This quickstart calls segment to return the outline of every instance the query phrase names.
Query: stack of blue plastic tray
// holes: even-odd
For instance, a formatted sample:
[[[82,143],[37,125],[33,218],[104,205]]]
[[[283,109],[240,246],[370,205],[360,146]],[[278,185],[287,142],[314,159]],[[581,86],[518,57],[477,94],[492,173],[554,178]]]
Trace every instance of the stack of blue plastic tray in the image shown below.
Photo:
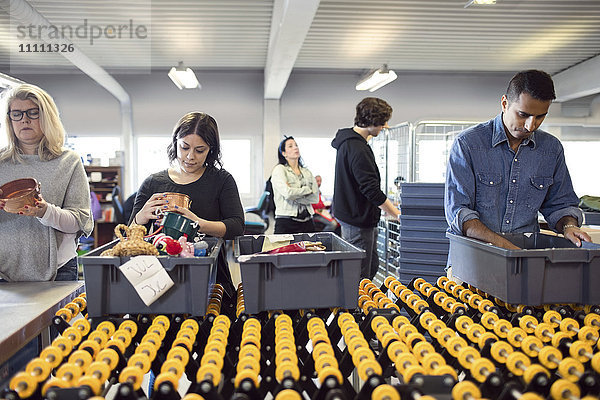
[[[445,268],[448,256],[449,241],[446,237],[446,231],[448,227],[444,214],[444,183],[402,183],[400,192],[401,202],[400,206],[401,214],[400,219],[399,252],[397,274],[400,281],[406,284],[416,277],[421,277],[434,284],[438,277],[445,274]]]

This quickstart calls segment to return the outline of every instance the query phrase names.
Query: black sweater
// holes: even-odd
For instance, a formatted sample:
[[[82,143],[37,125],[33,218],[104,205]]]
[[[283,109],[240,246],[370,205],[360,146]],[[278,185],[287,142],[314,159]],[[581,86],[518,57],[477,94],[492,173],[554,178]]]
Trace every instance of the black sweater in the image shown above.
[[[224,239],[231,239],[243,234],[244,226],[244,213],[236,183],[232,175],[223,169],[207,168],[203,175],[197,180],[188,184],[176,184],[168,175],[167,170],[153,174],[144,180],[137,193],[131,217],[131,222],[153,193],[172,192],[183,193],[191,198],[190,210],[199,217],[211,221],[222,221],[226,226],[226,231]],[[231,296],[235,293],[229,270],[225,252],[225,245],[223,245],[219,256],[217,274],[217,282],[222,284]],[[150,222],[146,228],[150,228]]]
[[[380,211],[379,206],[385,202],[386,196],[380,188],[381,182],[380,175],[373,152],[365,139],[351,128],[339,129],[331,145],[337,149],[335,172],[334,194],[332,205],[335,218],[351,225],[363,228],[375,228],[380,218]]]

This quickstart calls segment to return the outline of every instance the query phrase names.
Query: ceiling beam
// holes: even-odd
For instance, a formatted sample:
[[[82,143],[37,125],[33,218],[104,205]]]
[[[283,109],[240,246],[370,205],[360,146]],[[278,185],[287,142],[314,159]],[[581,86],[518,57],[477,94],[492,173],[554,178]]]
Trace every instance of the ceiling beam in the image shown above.
[[[130,96],[120,84],[105,70],[82,51],[68,38],[57,39],[52,37],[49,30],[44,30],[40,37],[46,43],[61,45],[73,45],[73,52],[60,52],[60,54],[114,96],[120,102],[121,120],[121,144],[127,154],[132,154],[133,138],[133,129],[132,108]],[[12,21],[17,21],[24,25],[43,26],[53,25],[48,20],[25,0],[0,0],[0,9],[4,9]],[[123,184],[125,193],[131,193],[130,187],[133,181],[133,160],[131,156],[126,156],[126,166],[128,174],[124,175]]]
[[[299,53],[317,10],[320,0],[275,0],[274,3],[268,52],[264,73],[264,99],[280,99]]]
[[[557,97],[556,102],[563,102],[595,94],[600,93],[600,56],[596,56],[581,63],[575,65],[553,76]]]

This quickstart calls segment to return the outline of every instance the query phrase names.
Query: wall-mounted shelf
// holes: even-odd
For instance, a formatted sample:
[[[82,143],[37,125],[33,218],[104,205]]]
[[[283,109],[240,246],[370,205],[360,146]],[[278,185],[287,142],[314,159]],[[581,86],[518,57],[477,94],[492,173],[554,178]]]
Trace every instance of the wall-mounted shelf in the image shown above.
[[[85,169],[90,187],[90,191],[93,191],[97,195],[102,208],[102,218],[95,221],[93,234],[94,238],[94,248],[109,242],[113,239],[113,232],[116,224],[113,220],[114,216],[114,211],[112,205],[112,191],[115,186],[122,187],[121,180],[122,172],[122,168],[118,166],[103,167],[97,166],[85,166]]]

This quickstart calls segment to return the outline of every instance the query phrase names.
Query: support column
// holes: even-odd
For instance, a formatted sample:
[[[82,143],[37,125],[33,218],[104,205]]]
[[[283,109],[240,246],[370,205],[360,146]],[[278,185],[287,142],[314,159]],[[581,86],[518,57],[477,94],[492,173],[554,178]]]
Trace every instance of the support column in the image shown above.
[[[273,168],[278,163],[277,152],[278,145],[281,140],[280,113],[280,99],[265,99],[264,102],[263,127],[263,178],[262,182],[266,181],[270,175]]]

